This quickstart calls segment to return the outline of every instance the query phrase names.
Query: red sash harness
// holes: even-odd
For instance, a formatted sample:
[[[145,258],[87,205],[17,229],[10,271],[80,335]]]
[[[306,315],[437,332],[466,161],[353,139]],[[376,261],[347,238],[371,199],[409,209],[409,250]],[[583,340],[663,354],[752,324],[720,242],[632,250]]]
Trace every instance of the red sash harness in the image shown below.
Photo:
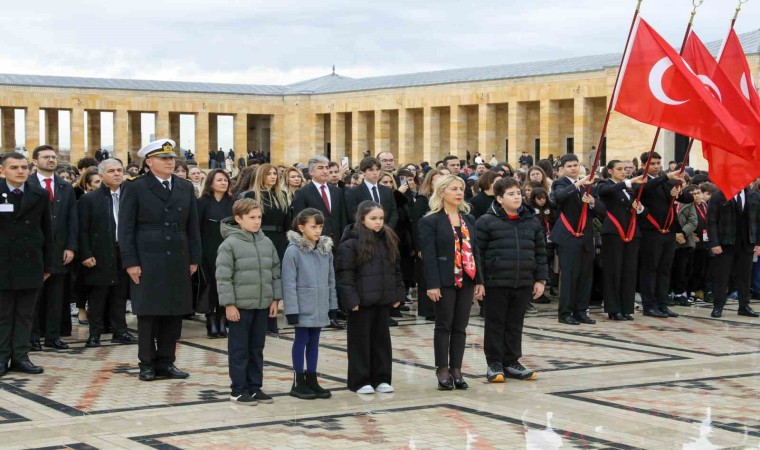
[[[631,242],[633,240],[635,233],[637,221],[637,214],[635,210],[632,214],[632,217],[627,231],[625,234],[620,223],[615,217],[615,216],[608,211],[607,215],[610,220],[617,229],[620,237],[625,243]]]
[[[577,231],[571,226],[564,213],[560,213],[560,218],[566,228],[574,237],[579,238],[583,236],[587,220],[588,210],[588,203],[584,203],[582,207],[579,224],[579,227]]]
[[[666,234],[670,233],[670,227],[672,226],[674,219],[674,210],[671,204],[669,208],[665,221],[662,227],[654,218],[653,218],[651,214],[647,213],[647,218],[657,230],[660,234]]]

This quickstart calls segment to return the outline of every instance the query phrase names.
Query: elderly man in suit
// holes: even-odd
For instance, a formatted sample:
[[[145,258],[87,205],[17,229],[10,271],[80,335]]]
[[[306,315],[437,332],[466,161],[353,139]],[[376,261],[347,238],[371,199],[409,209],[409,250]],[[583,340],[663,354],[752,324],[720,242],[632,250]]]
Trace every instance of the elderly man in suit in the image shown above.
[[[148,144],[137,153],[145,159],[149,172],[123,184],[119,208],[117,233],[122,262],[130,278],[130,294],[133,312],[138,317],[138,356],[140,363],[139,380],[151,381],[157,378],[186,378],[190,375],[174,366],[176,355],[176,346],[181,334],[183,316],[193,312],[191,283],[190,279],[201,261],[200,235],[195,195],[192,183],[173,175],[175,164],[174,140],[162,139]]]
[[[51,203],[53,234],[53,252],[54,256],[52,273],[39,292],[36,311],[33,323],[31,342],[32,350],[41,350],[39,340],[41,336],[45,335],[44,346],[59,349],[66,349],[70,347],[61,340],[61,323],[62,314],[68,315],[68,309],[63,306],[69,302],[64,297],[66,277],[78,247],[78,219],[76,197],[73,187],[58,176],[55,172],[57,165],[57,152],[52,146],[42,145],[33,150],[32,157],[37,169],[36,175],[29,178],[29,182],[46,190]]]
[[[53,240],[51,218],[51,207],[48,192],[29,180],[29,162],[21,153],[12,153],[5,156],[2,163],[4,177],[0,181],[0,377],[6,373],[11,360],[10,370],[31,374],[43,373],[42,368],[33,364],[28,357],[32,320],[37,294],[53,270]]]
[[[397,207],[393,193],[390,188],[378,184],[381,174],[381,163],[377,158],[371,157],[365,157],[360,163],[360,169],[364,176],[364,180],[359,186],[352,188],[345,193],[346,205],[348,220],[351,224],[355,221],[355,217],[358,207],[361,202],[369,200],[382,205],[385,213],[385,224],[394,229],[398,221],[398,212]]]

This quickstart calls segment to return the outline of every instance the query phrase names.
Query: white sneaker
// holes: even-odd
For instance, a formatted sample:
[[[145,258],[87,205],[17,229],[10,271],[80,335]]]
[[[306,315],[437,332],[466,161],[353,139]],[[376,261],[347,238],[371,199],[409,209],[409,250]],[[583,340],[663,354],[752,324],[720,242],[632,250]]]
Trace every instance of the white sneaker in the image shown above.
[[[395,390],[390,384],[386,383],[382,383],[377,386],[377,387],[375,391],[379,393],[391,393],[395,391]]]
[[[356,391],[357,394],[372,394],[375,392],[374,388],[370,385],[366,385]]]
[[[132,313],[131,300],[127,300],[126,305],[126,313]]]

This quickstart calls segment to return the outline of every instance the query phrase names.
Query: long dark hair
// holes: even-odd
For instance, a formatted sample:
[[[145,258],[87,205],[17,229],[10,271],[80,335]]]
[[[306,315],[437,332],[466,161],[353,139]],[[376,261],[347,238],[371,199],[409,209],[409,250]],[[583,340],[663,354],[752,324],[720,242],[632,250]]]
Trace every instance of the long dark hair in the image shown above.
[[[359,239],[359,246],[357,258],[358,264],[363,264],[371,260],[374,254],[376,243],[379,239],[386,248],[387,259],[389,263],[395,264],[400,257],[398,248],[399,239],[393,229],[384,224],[380,232],[377,234],[363,225],[364,218],[372,211],[376,209],[384,210],[381,205],[372,201],[364,201],[359,204],[356,215],[356,222],[354,227]]]
[[[212,185],[216,176],[216,175],[220,173],[224,175],[228,182],[228,190],[230,185],[230,178],[228,173],[223,169],[212,169],[208,174],[205,180],[202,192],[200,196],[202,198],[214,198],[214,192],[212,188]],[[229,191],[225,195],[230,196]]]

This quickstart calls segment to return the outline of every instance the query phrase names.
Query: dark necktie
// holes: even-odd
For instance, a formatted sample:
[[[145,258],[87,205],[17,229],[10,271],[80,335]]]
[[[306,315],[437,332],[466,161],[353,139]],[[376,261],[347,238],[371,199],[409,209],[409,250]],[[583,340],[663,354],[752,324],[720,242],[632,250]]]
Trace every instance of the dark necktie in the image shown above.
[[[325,185],[322,185],[320,189],[321,189],[321,196],[324,203],[329,214],[330,212],[331,214],[331,209],[329,201],[326,192],[325,188],[326,189]]]
[[[162,181],[162,183],[165,188],[170,191],[171,190],[169,181]]]
[[[379,204],[380,203],[379,198],[377,191],[377,186],[373,186],[372,189],[372,195],[375,202]]]
[[[22,191],[19,189],[15,189],[11,192],[17,196],[21,196],[22,195]]]

